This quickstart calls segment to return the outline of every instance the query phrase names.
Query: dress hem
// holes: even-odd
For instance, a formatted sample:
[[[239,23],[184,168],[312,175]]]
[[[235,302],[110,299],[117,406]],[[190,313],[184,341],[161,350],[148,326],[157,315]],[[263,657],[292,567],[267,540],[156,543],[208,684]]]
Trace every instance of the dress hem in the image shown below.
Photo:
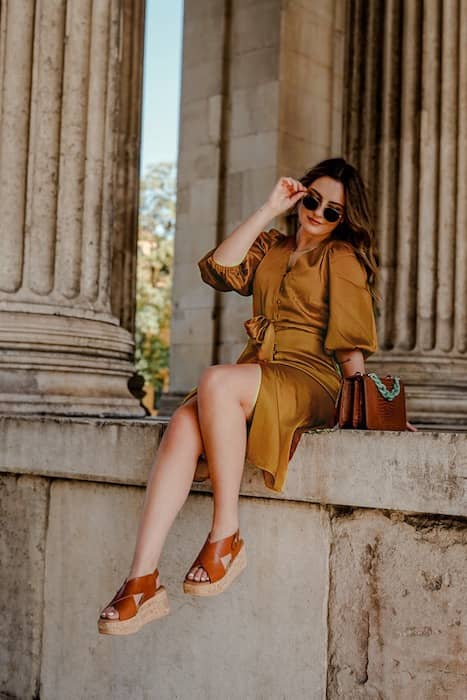
[[[262,471],[263,475],[264,486],[268,489],[273,491],[276,493],[284,493],[285,480],[283,483],[281,488],[276,488],[267,484],[266,479],[265,472],[269,474],[273,477],[275,477],[275,473],[268,467],[263,466],[257,463],[258,460],[253,461],[253,459],[247,457],[246,462],[250,465]]]

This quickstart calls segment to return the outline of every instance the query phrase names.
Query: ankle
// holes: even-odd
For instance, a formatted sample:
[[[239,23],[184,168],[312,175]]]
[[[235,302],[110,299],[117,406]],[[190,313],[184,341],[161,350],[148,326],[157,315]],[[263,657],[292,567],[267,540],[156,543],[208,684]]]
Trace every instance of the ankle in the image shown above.
[[[238,521],[234,522],[218,524],[213,525],[210,532],[210,540],[215,541],[232,535],[239,529],[239,525]]]
[[[138,566],[131,566],[127,579],[131,579],[153,574],[157,566],[150,568]]]

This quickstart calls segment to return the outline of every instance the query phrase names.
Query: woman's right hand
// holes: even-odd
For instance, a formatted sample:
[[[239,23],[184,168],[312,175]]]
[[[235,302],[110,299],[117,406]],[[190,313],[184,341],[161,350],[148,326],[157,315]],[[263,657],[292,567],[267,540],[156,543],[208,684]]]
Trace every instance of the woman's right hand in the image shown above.
[[[308,191],[306,187],[296,179],[289,177],[281,177],[274,187],[267,201],[267,206],[274,211],[275,217],[294,206]]]

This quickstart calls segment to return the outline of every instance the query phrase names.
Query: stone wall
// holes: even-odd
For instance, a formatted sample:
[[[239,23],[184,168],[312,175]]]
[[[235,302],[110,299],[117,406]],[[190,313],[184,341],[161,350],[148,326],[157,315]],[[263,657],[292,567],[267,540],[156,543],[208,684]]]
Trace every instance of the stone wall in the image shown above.
[[[264,488],[261,472],[247,463],[241,487],[240,522],[249,564],[238,580],[221,596],[203,601],[183,594],[181,582],[212,524],[210,482],[194,487],[167,538],[158,568],[170,598],[171,614],[129,637],[116,638],[97,634],[97,616],[128,573],[148,472],[163,426],[155,420],[2,418],[0,428],[2,601],[0,611],[4,626],[4,642],[0,648],[0,697],[57,700],[152,698],[159,700],[226,697],[232,700],[335,698],[444,698],[464,700],[467,692],[466,598],[467,594],[467,436],[459,433],[374,433],[366,431],[315,431],[304,435],[292,461],[284,494],[276,494]]]

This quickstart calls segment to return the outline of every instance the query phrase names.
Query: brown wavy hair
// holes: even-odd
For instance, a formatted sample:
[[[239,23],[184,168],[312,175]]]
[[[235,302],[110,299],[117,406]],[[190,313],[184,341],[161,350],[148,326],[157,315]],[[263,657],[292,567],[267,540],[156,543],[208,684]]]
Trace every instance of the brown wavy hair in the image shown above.
[[[377,249],[376,238],[366,188],[357,169],[340,156],[321,161],[298,179],[307,189],[317,178],[327,176],[342,183],[345,192],[344,215],[343,219],[331,233],[330,239],[344,240],[352,244],[358,258],[364,266],[367,272],[368,287],[372,297],[375,314],[379,315],[379,304],[382,298],[378,291],[379,279],[379,255]],[[298,209],[301,199],[291,209],[287,216],[298,218]]]

